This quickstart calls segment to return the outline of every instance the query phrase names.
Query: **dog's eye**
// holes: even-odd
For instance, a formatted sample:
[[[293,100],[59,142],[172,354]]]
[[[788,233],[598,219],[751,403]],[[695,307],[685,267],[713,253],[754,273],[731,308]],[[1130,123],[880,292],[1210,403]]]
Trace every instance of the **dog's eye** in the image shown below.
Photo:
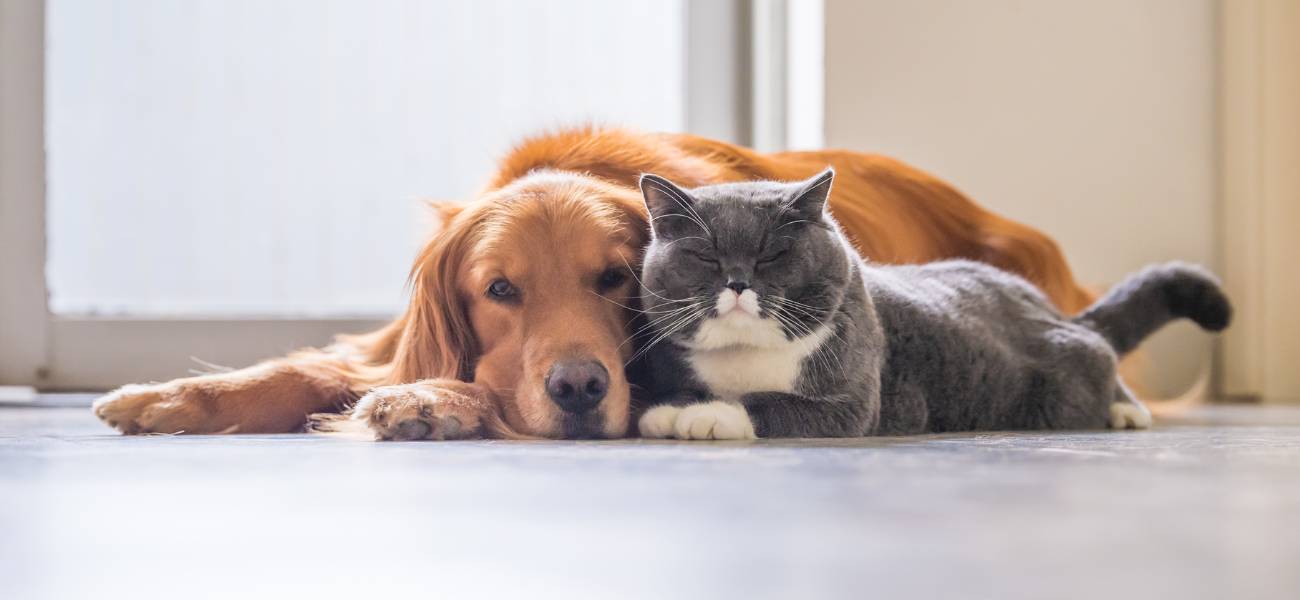
[[[597,285],[600,291],[607,291],[615,288],[624,283],[628,278],[628,274],[624,271],[620,269],[608,269],[601,274],[598,280]]]
[[[487,290],[487,295],[492,298],[500,300],[511,299],[518,296],[519,290],[506,279],[496,279],[491,282]]]

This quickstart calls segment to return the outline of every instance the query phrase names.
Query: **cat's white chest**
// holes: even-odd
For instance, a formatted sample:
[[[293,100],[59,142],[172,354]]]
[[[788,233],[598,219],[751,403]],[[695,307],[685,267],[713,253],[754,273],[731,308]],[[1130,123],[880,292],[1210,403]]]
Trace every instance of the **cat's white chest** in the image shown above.
[[[832,333],[827,327],[820,327],[810,335],[788,341],[778,324],[770,319],[759,319],[737,314],[704,322],[695,335],[687,358],[696,376],[716,395],[725,400],[738,400],[741,395],[753,392],[793,392],[799,375],[802,361],[818,349]]]

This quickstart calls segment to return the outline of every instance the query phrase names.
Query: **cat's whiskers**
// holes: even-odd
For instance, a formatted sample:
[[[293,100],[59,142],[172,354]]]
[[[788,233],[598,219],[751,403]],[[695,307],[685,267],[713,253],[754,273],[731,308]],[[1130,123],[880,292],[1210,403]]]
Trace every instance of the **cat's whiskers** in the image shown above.
[[[675,303],[682,302],[682,300],[675,300],[666,297],[656,292],[648,286],[644,284],[643,280],[637,274],[637,270],[632,267],[625,256],[620,255],[621,260],[624,262],[628,269],[628,271],[637,282],[640,288],[660,299],[667,303]]]
[[[652,326],[656,325],[692,310],[703,306],[704,302],[700,300],[689,305],[678,307],[672,310],[663,312],[662,314],[652,319],[648,324]]]
[[[624,343],[633,339],[650,329],[664,322],[680,316],[693,309],[699,307],[696,305],[691,305],[676,309],[655,317],[632,333]]]
[[[635,339],[645,332],[654,328],[661,323],[683,315],[689,311],[705,306],[703,298],[691,298],[696,301],[693,304],[677,308],[670,311],[664,311],[662,315],[655,317],[635,331],[618,346],[621,348],[629,342]]]
[[[822,307],[816,307],[787,298],[777,296],[773,296],[772,298],[785,304],[789,309],[798,311],[816,323],[819,328],[823,328],[829,332],[831,336],[841,342],[846,341],[834,327],[826,326],[825,319],[829,319],[831,315]],[[832,353],[832,358],[836,361],[837,365],[842,369],[843,365],[838,355]]]
[[[691,323],[705,315],[711,310],[712,306],[703,306],[695,311],[675,321],[661,331],[648,343],[636,353],[625,363],[625,367],[666,339],[670,336],[690,325]]]
[[[768,311],[784,328],[789,330],[797,337],[802,337],[806,334],[799,328],[797,323],[790,319],[788,315],[784,314],[778,306],[767,306]]]
[[[776,295],[768,295],[767,298],[773,301],[780,302],[780,303],[796,305],[811,308],[819,308],[792,299],[784,296]]]
[[[817,323],[820,328],[825,326],[824,319],[831,315],[825,314],[825,309],[820,307],[816,307],[778,296],[770,296],[769,299],[781,304],[790,310],[796,311],[811,320]],[[838,333],[832,329],[830,332],[838,338]]]
[[[689,297],[689,298],[674,300],[662,300],[659,304],[679,304],[693,301],[698,297]],[[653,294],[656,294],[652,290],[646,289]]]
[[[684,240],[693,239],[702,240],[711,244],[713,241],[703,237],[697,236],[685,236],[673,240],[669,242],[663,246],[663,250],[666,250],[676,243]]]
[[[790,313],[790,316],[803,316],[815,322],[819,325],[823,324],[816,314],[800,305],[796,303],[785,303],[781,297],[772,296],[768,298],[770,305]]]
[[[660,311],[652,311],[636,308],[619,302],[592,290],[587,291],[601,299],[620,307],[633,312],[644,314],[655,312],[662,312]]]
[[[782,299],[778,296],[769,296],[767,307],[771,314],[800,337],[811,337],[815,335],[814,329],[802,322],[786,307],[772,300]],[[839,372],[843,372],[843,366],[838,355],[824,350],[825,345],[817,348],[809,355],[818,366],[830,373],[832,366],[830,361],[834,360]],[[827,328],[818,318],[808,315],[813,321],[817,322],[819,328],[827,330],[832,336],[839,338],[838,334],[833,329]]]
[[[814,330],[806,324],[800,321],[797,316],[784,309],[776,306],[772,313],[782,318],[798,337],[802,338],[814,336],[815,334]]]
[[[787,222],[779,226],[773,230],[773,232],[778,231],[783,228],[792,225],[802,223],[811,223],[812,221],[804,219],[799,219],[801,220],[796,220]]]
[[[663,215],[655,216],[650,218],[651,224],[662,219],[671,218],[682,218],[690,221],[700,227],[705,228],[702,222],[688,215],[684,214],[671,213]]]
[[[827,310],[823,307],[817,307],[799,302],[782,296],[770,295],[765,297],[773,301],[789,305],[796,306],[816,311],[822,311]]]
[[[588,292],[606,301],[628,310],[641,314],[663,314],[671,311],[665,310],[639,309],[619,302],[589,289]],[[685,302],[693,299],[685,299],[687,300],[675,301],[676,302]]]
[[[799,321],[796,317],[778,305],[770,304],[765,307],[768,308],[770,314],[794,333],[798,338],[802,338],[813,335],[813,331],[804,324]]]
[[[769,310],[774,317],[801,338],[813,335],[812,331],[779,306],[771,303]],[[825,369],[829,369],[829,362],[823,357],[818,355],[822,354],[821,349],[817,348],[808,355],[816,365]]]

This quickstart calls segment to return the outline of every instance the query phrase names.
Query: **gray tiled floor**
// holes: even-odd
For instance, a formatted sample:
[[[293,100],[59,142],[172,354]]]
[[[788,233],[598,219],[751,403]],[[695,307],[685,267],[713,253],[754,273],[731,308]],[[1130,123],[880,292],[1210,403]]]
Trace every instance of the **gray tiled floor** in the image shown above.
[[[548,442],[382,443],[312,436],[118,437],[94,421],[84,408],[0,408],[0,598],[163,597],[354,597],[770,598],[963,597],[998,598],[1299,598],[1300,594],[1300,410],[1239,407],[1204,410],[1149,432],[949,435],[834,442],[808,441],[735,445],[623,442]]]

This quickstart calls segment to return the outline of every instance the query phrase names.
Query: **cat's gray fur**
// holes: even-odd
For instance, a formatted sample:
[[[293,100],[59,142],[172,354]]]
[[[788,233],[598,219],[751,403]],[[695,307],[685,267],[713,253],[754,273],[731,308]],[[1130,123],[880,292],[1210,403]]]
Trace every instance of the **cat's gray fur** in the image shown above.
[[[869,265],[858,256],[825,208],[834,173],[830,170],[802,183],[752,182],[683,189],[660,177],[646,174],[641,183],[652,220],[653,237],[644,257],[642,303],[650,322],[647,346],[653,403],[679,407],[719,400],[745,409],[758,436],[858,436],[970,430],[1102,428],[1113,423],[1112,403],[1141,407],[1116,377],[1117,358],[1169,321],[1186,316],[1212,332],[1226,327],[1232,310],[1214,277],[1199,267],[1176,263],[1152,266],[1128,278],[1081,315],[1066,319],[1036,288],[1022,278],[979,263],[958,260],[915,266]],[[745,349],[746,328],[779,330],[788,342],[804,340],[811,353],[754,354]],[[747,284],[758,296],[758,317],[728,313],[730,329],[721,329],[717,303],[729,285]],[[787,389],[758,389],[786,354],[799,363]],[[706,381],[728,381],[729,390],[712,390]],[[759,360],[762,370],[748,371]]]

